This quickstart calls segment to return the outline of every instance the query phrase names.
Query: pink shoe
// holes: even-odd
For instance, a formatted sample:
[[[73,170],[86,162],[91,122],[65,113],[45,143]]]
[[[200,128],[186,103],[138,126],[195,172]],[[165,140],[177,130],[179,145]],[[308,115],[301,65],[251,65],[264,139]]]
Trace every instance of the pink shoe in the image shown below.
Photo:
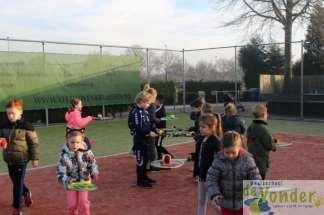
[[[16,208],[14,208],[13,211],[12,215],[22,215],[23,214],[21,210]]]
[[[77,209],[73,208],[70,208],[69,211],[69,215],[78,215],[78,213]]]

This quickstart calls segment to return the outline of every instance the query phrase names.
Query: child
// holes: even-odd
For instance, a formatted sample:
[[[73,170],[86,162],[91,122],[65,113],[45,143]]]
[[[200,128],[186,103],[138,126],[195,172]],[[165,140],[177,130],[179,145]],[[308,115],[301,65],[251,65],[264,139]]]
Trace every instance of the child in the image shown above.
[[[149,139],[158,136],[152,130],[147,110],[150,104],[151,98],[147,93],[142,91],[135,97],[135,106],[132,111],[130,118],[131,122],[133,137],[134,144],[133,149],[136,157],[137,165],[136,169],[137,177],[137,186],[144,188],[152,188],[152,184],[157,182],[147,176],[147,171],[146,167],[148,162],[147,152],[149,143]]]
[[[92,179],[97,180],[99,174],[95,159],[93,154],[91,150],[89,150],[83,140],[83,132],[74,130],[67,133],[67,142],[60,153],[57,165],[57,175],[58,181],[64,185],[66,190],[68,186],[72,181],[88,180]],[[88,200],[88,191],[71,191],[67,190],[67,206],[69,215],[90,215],[90,204]]]
[[[212,113],[210,114],[216,113],[216,109],[209,103],[205,103],[203,106],[202,111],[202,113]]]
[[[21,208],[22,208],[21,198],[26,207],[29,207],[33,204],[32,195],[30,191],[24,183],[27,163],[31,160],[33,167],[37,167],[39,158],[38,145],[38,138],[35,130],[33,126],[22,118],[23,110],[23,104],[21,100],[17,99],[12,99],[6,105],[7,120],[0,126],[0,138],[6,138],[2,142],[4,141],[8,144],[2,143],[7,146],[3,148],[3,156],[5,161],[8,165],[9,176],[13,184],[13,215],[18,215],[22,214]]]
[[[256,164],[259,169],[262,179],[265,179],[267,170],[269,167],[269,151],[276,151],[276,146],[268,129],[267,128],[267,123],[268,115],[266,106],[262,104],[259,104],[254,107],[253,113],[254,119],[247,131],[248,150],[253,156],[255,160]]]
[[[151,126],[151,130],[152,132],[156,132],[157,125],[160,121],[161,120],[156,117],[156,107],[155,103],[156,101],[157,93],[156,89],[152,88],[149,84],[146,84],[144,87],[143,92],[147,94],[150,99],[150,104],[147,110],[148,114],[149,114],[149,118]],[[152,167],[151,167],[150,163],[155,160],[157,159],[157,152],[155,144],[156,140],[156,137],[150,137],[148,140],[148,144],[147,148],[148,154],[148,162],[147,167],[149,171],[157,171],[160,169]]]
[[[191,103],[191,110],[190,117],[194,124],[195,125],[190,128],[189,127],[189,131],[194,132],[194,137],[193,137],[196,143],[195,146],[195,151],[194,153],[190,153],[192,154],[192,158],[194,162],[193,175],[193,176],[195,179],[198,175],[198,153],[200,149],[199,141],[200,137],[199,128],[199,120],[202,113],[202,111],[204,104],[203,100],[200,98],[198,98]]]
[[[85,129],[85,127],[94,120],[94,117],[88,116],[84,118],[83,119],[81,115],[82,107],[82,101],[78,98],[74,98],[71,102],[70,106],[68,110],[65,115],[65,119],[67,123],[66,132],[66,134],[72,130],[78,130],[82,132],[84,135]],[[94,141],[90,141],[87,137],[84,137],[84,139],[90,150],[92,142]]]
[[[221,119],[219,114],[216,116],[212,114],[202,114],[200,121],[200,133],[202,137],[199,142],[200,148],[198,159],[198,175],[199,179],[198,184],[198,215],[206,215],[207,197],[207,185],[206,180],[207,172],[212,163],[217,152],[219,152],[221,148],[221,140],[223,132],[221,126]]]
[[[223,127],[224,132],[231,131],[235,131],[242,135],[246,134],[245,133],[245,128],[244,123],[237,114],[237,110],[236,106],[232,103],[228,103],[225,108],[225,115],[222,117]]]
[[[155,114],[157,119],[159,119],[159,120],[156,124],[157,129],[165,129],[166,127],[166,122],[165,120],[161,120],[161,118],[166,117],[166,111],[164,105],[164,98],[162,95],[158,95],[155,103],[156,107]],[[165,154],[170,154],[172,158],[173,156],[166,148],[162,146],[162,141],[163,143],[164,136],[160,136],[157,138],[155,143],[157,151],[158,159],[162,159],[162,155]]]
[[[261,177],[251,154],[250,154],[241,147],[242,144],[240,134],[234,131],[229,131],[224,134],[223,141],[223,150],[218,153],[213,162],[212,165],[208,171],[207,177],[208,191],[208,196],[214,206],[221,206],[221,215],[243,215],[243,180],[261,180]]]

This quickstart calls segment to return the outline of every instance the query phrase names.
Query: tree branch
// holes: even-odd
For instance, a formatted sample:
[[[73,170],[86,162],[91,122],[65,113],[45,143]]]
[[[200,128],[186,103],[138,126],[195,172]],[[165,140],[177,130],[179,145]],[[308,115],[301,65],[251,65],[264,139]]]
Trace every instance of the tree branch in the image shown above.
[[[283,24],[282,20],[281,20],[277,17],[272,16],[270,15],[266,15],[261,13],[254,8],[245,0],[243,0],[244,4],[254,13],[259,16],[263,18],[274,20],[279,22]]]
[[[286,19],[285,18],[281,12],[279,8],[276,4],[274,0],[271,0],[271,2],[274,12],[279,19],[280,19],[282,24],[285,23],[286,23]]]
[[[311,0],[306,0],[306,3],[302,9],[297,13],[293,13],[292,16],[292,20],[293,22],[301,15],[306,12],[309,7],[311,2],[313,1]],[[301,0],[298,1],[294,3],[297,3],[301,1]],[[295,5],[296,7],[296,4]]]

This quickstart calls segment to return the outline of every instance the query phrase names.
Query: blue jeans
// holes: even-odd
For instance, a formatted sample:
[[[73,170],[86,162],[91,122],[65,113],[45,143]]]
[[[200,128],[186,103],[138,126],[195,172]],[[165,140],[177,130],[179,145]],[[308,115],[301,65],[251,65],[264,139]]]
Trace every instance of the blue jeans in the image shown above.
[[[25,186],[24,181],[26,170],[27,165],[26,164],[24,165],[8,165],[8,169],[11,180],[13,184],[13,202],[12,206],[17,209],[21,208],[21,202],[22,196],[26,196],[27,195],[29,191],[27,187]]]

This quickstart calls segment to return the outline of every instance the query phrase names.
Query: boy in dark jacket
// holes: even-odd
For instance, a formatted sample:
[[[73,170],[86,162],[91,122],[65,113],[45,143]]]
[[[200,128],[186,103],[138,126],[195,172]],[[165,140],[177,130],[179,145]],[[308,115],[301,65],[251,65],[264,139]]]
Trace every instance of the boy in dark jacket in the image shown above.
[[[223,144],[223,150],[218,153],[213,162],[207,174],[208,194],[209,198],[215,206],[220,206],[222,215],[243,215],[243,180],[261,180],[261,177],[251,154],[246,151],[242,148],[242,141],[239,133],[232,131],[224,133]]]
[[[148,150],[149,138],[153,138],[157,136],[151,129],[151,124],[149,119],[149,115],[147,111],[150,102],[150,98],[143,92],[141,92],[136,96],[135,101],[136,105],[132,110],[130,117],[131,123],[131,129],[133,134],[133,138],[134,144],[133,149],[136,157],[137,165],[136,171],[137,175],[137,185],[144,188],[151,188],[153,183],[155,183],[155,181],[147,176],[147,172],[146,168],[148,160],[147,154]]]
[[[13,215],[18,215],[22,214],[21,208],[22,204],[21,200],[23,196],[23,201],[25,206],[30,207],[33,202],[31,198],[31,193],[24,183],[24,181],[26,170],[27,164],[31,159],[33,167],[37,167],[39,158],[38,145],[38,138],[35,130],[33,126],[22,118],[23,108],[22,100],[14,99],[8,102],[6,106],[7,119],[4,123],[0,125],[0,139],[5,138],[7,145],[3,151],[3,157],[8,166],[9,175],[11,180],[13,184]]]
[[[253,111],[254,119],[252,123],[249,127],[247,131],[248,150],[253,156],[255,160],[256,164],[259,169],[262,179],[265,179],[267,171],[269,167],[269,155],[270,151],[276,151],[276,146],[268,129],[267,128],[267,123],[268,115],[266,106],[262,104],[257,104]]]

